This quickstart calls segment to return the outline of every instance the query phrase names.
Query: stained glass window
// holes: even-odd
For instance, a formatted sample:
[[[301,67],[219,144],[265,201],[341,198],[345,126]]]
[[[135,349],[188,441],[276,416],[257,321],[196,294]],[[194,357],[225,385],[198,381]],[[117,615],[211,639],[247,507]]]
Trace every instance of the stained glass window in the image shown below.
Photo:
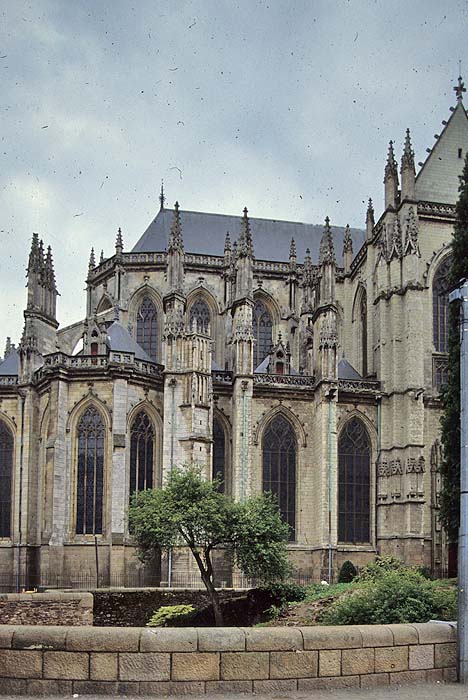
[[[256,343],[254,347],[254,368],[258,367],[268,354],[270,353],[272,344],[272,327],[273,325],[271,315],[262,301],[258,300],[255,303],[253,313],[253,330]]]
[[[363,292],[361,298],[360,308],[361,330],[361,340],[362,362],[362,376],[366,377],[368,373],[367,348],[367,296],[365,292]]]
[[[136,341],[154,362],[157,358],[157,314],[155,305],[149,297],[144,297],[142,302],[138,310],[137,319],[137,334]]]
[[[339,437],[338,444],[338,538],[340,542],[355,543],[368,543],[370,539],[370,470],[371,448],[369,437],[363,422],[357,418],[352,418],[345,425]]]
[[[212,479],[217,478],[221,480],[222,484],[220,490],[223,492],[227,491],[225,482],[226,476],[226,467],[225,463],[226,451],[226,446],[225,433],[220,421],[215,418],[213,422],[213,450],[212,473]]]
[[[190,326],[191,330],[203,333],[207,333],[210,325],[211,318],[209,309],[207,303],[202,299],[197,299],[192,306],[190,310]]]
[[[265,430],[263,438],[263,491],[269,491],[276,495],[282,517],[290,525],[290,540],[295,540],[296,498],[296,438],[294,429],[286,418],[282,415],[277,415],[269,424]]]
[[[89,406],[80,418],[77,428],[78,453],[77,458],[77,495],[76,534],[102,534],[103,514],[104,447],[104,441],[105,429],[104,422],[98,410],[93,406]]]
[[[149,417],[144,411],[140,411],[135,418],[131,426],[130,445],[130,485],[129,492],[131,496],[136,491],[140,491],[153,488],[154,460],[155,436],[153,426]]]
[[[11,535],[11,510],[12,488],[13,456],[13,446],[14,442],[12,433],[4,421],[0,421],[0,537],[8,539]]]
[[[447,346],[448,334],[448,295],[449,289],[450,257],[446,257],[442,262],[436,272],[434,277],[432,291],[433,289],[433,341],[436,352],[446,353],[448,350]]]

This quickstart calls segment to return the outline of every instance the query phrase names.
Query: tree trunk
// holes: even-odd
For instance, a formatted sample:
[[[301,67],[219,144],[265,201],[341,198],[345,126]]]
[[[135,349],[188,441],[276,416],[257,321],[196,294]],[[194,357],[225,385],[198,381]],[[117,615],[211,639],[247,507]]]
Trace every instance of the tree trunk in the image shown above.
[[[223,626],[224,624],[223,616],[218,594],[215,588],[208,572],[204,565],[199,553],[195,550],[191,550],[199,568],[201,575],[201,577],[209,595],[213,609],[216,626]]]

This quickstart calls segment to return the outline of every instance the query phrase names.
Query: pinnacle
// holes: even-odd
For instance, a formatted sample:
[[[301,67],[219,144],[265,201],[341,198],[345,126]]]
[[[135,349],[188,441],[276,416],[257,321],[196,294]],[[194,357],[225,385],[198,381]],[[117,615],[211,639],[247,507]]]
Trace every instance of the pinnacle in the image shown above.
[[[352,238],[351,236],[349,224],[347,224],[346,227],[343,242],[343,255],[348,252],[353,253],[353,247]]]
[[[397,164],[396,164],[392,140],[390,140],[389,145],[388,151],[387,162],[385,168],[385,179],[392,177],[397,177]]]
[[[290,249],[290,258],[296,258],[297,254],[296,245],[294,237],[291,238]]]
[[[168,250],[172,250],[176,249],[182,252],[183,250],[183,245],[182,228],[180,219],[179,204],[176,200],[174,207],[174,213],[169,236],[169,241]]]
[[[92,246],[89,260],[88,267],[90,271],[96,267],[96,263],[95,258],[94,248]]]
[[[121,228],[119,227],[117,232],[116,241],[115,248],[116,246],[116,251],[121,252],[122,252],[123,248],[123,241]]]
[[[224,247],[225,252],[227,252],[231,250],[231,244],[229,231],[227,231],[225,241],[225,249]]]
[[[242,256],[246,256],[253,257],[253,243],[249,220],[248,215],[248,211],[247,207],[244,207],[242,220],[241,221],[241,232],[239,238],[239,254]]]
[[[327,215],[325,219],[325,224],[320,246],[319,264],[335,264],[334,244],[332,231],[330,225],[330,220]]]
[[[404,148],[403,154],[401,162],[401,170],[409,168],[414,170],[414,153],[411,144],[410,131],[407,127]]]

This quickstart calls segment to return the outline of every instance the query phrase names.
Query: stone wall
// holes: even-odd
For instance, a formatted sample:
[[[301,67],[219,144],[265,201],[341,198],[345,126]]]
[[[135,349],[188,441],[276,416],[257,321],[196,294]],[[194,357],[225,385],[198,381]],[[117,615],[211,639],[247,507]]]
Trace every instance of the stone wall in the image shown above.
[[[96,628],[0,626],[0,694],[115,694],[148,695],[213,693],[309,691],[316,688],[361,687],[419,682],[456,681],[456,628],[448,622],[409,625],[281,628],[188,628],[181,629]]]
[[[42,593],[0,594],[0,625],[47,625],[62,626],[73,625],[78,626],[93,625],[93,594],[83,592],[77,593],[65,592],[50,592]]]

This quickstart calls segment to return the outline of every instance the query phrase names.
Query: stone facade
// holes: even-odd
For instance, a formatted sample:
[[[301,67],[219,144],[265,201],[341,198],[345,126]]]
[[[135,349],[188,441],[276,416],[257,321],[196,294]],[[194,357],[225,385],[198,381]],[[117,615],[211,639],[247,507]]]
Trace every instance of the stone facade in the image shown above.
[[[334,575],[346,558],[361,566],[379,553],[397,555],[409,563],[426,566],[439,575],[448,570],[447,549],[438,520],[440,388],[446,360],[444,340],[446,299],[436,284],[447,258],[454,221],[457,184],[468,146],[468,122],[459,85],[456,107],[417,175],[409,132],[405,138],[399,174],[392,143],[385,168],[385,208],[377,222],[370,201],[363,232],[333,228],[327,218],[317,239],[317,226],[249,218],[247,209],[240,218],[167,209],[162,195],[160,212],[131,252],[126,252],[119,229],[113,256],[96,261],[93,251],[88,266],[86,318],[59,329],[55,310],[57,292],[51,255],[34,236],[28,267],[28,294],[24,333],[17,350],[8,342],[5,360],[0,366],[0,422],[5,459],[0,469],[11,474],[11,499],[1,499],[0,571],[26,586],[32,583],[78,585],[84,576],[94,586],[97,564],[101,583],[132,585],[141,574],[129,534],[126,513],[133,488],[161,485],[174,464],[198,463],[208,477],[221,468],[225,490],[239,500],[268,488],[278,493],[282,512],[291,526],[290,558],[301,572],[318,580]],[[193,572],[193,563],[183,553],[173,554],[170,573],[165,558],[150,582]],[[143,444],[134,426],[144,413],[147,418],[146,458],[136,445]],[[343,243],[343,259],[337,260],[338,237]],[[230,580],[223,570],[219,580]]]
[[[288,628],[218,628],[150,629],[128,628],[113,629],[58,627],[25,627],[5,626],[0,629],[0,694],[54,695],[59,694],[113,694],[150,695],[211,694],[248,692],[261,693],[355,687],[365,688],[386,685],[456,680],[456,628],[448,623],[408,625]]]
[[[93,594],[83,592],[77,593],[65,592],[0,594],[0,624],[9,625],[48,625],[61,626],[72,625],[76,626],[93,625]]]

